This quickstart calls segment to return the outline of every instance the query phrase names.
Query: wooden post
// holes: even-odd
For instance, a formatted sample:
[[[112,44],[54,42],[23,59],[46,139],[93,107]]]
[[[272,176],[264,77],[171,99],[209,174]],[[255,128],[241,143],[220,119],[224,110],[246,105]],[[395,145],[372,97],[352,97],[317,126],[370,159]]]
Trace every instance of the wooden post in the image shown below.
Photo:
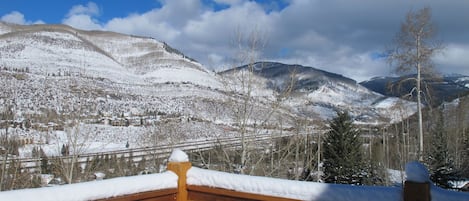
[[[187,175],[186,177],[187,172],[191,167],[191,163],[189,162],[169,162],[167,166],[167,170],[173,171],[174,173],[178,175],[178,188],[176,197],[176,201],[187,201],[188,197],[187,184],[186,185]]]
[[[404,201],[431,201],[430,194],[430,184],[429,182],[421,183],[409,181],[405,181],[404,186]]]

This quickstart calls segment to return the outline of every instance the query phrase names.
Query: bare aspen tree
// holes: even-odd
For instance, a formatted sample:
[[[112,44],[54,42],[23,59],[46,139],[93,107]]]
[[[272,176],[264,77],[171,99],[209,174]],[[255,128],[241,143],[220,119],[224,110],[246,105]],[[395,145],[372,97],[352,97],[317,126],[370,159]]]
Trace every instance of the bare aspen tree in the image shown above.
[[[261,51],[265,46],[265,42],[258,29],[253,29],[247,36],[238,30],[236,33],[236,37],[233,42],[233,46],[237,47],[235,58],[236,62],[240,64],[247,63],[246,70],[241,69],[234,75],[235,83],[234,89],[227,89],[236,92],[240,94],[241,101],[233,100],[234,104],[234,117],[237,124],[238,124],[241,144],[240,163],[241,166],[240,171],[241,174],[245,174],[245,166],[247,165],[249,148],[247,137],[249,124],[252,123],[253,112],[255,108],[253,89],[254,91],[254,75],[255,63],[258,59]],[[225,85],[229,86],[232,84],[228,83]]]
[[[415,12],[413,11],[408,12],[404,22],[401,24],[401,28],[395,37],[392,46],[389,50],[388,60],[389,64],[395,66],[397,72],[416,72],[416,77],[412,78],[416,83],[416,87],[411,91],[415,91],[417,96],[418,124],[419,140],[418,159],[423,162],[424,145],[423,137],[422,102],[422,74],[431,73],[433,69],[433,65],[432,58],[437,52],[443,48],[439,42],[433,39],[436,35],[436,29],[434,24],[431,20],[431,10],[428,6]]]
[[[265,67],[263,62],[258,62],[262,51],[266,43],[266,36],[258,28],[254,28],[250,31],[246,32],[237,31],[232,44],[235,50],[232,69],[225,73],[223,81],[226,89],[231,94],[227,103],[231,109],[234,124],[236,128],[236,134],[239,138],[240,144],[237,155],[233,156],[220,144],[221,149],[218,153],[223,161],[227,164],[231,164],[228,171],[234,171],[233,164],[239,165],[236,169],[242,174],[253,174],[257,171],[265,172],[264,174],[271,175],[277,168],[274,164],[274,149],[272,145],[269,152],[263,152],[259,150],[259,146],[263,143],[268,143],[275,144],[275,138],[282,136],[282,128],[285,121],[289,121],[285,124],[291,125],[295,120],[291,115],[284,115],[288,112],[282,113],[282,102],[289,97],[289,95],[294,88],[295,70],[291,72],[287,82],[279,89],[272,90],[273,94],[269,95],[262,95],[257,93],[264,90],[265,80],[261,80],[259,74]],[[256,142],[256,140],[262,133],[267,134],[267,131],[270,136],[270,141]],[[264,164],[270,167],[270,171],[260,165],[270,161],[270,164]],[[236,66],[244,66],[239,68]]]

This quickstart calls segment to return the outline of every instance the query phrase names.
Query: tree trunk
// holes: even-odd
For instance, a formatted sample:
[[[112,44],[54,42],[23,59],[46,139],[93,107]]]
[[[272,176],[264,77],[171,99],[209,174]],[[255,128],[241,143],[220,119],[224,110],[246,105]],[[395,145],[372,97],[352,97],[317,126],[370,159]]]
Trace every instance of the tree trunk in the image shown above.
[[[419,59],[417,61],[417,86],[416,84],[417,90],[417,100],[418,120],[419,140],[419,144],[418,157],[419,161],[423,162],[423,153],[424,149],[423,140],[423,122],[422,117],[421,98],[421,63]],[[418,37],[417,40],[417,58],[420,58],[420,37]]]

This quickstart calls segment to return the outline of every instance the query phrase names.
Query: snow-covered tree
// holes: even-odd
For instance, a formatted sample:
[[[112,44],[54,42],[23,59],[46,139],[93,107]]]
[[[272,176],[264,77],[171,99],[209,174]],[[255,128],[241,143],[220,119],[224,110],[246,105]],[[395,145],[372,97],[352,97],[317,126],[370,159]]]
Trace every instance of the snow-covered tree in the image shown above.
[[[323,155],[324,181],[328,183],[353,184],[362,184],[363,180],[363,176],[365,172],[363,162],[362,144],[359,138],[360,134],[353,124],[352,120],[347,112],[337,112],[337,117],[330,121],[330,129],[326,135],[323,144]]]

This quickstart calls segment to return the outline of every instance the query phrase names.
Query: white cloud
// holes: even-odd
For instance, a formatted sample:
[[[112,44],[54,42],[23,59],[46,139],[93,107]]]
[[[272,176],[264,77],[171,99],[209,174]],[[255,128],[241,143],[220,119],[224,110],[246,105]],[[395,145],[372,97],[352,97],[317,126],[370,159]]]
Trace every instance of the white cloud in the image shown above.
[[[91,16],[83,14],[76,14],[64,19],[62,22],[62,23],[79,29],[90,30],[99,30],[103,29],[101,25],[96,21],[98,20],[93,19]]]
[[[448,44],[441,54],[437,55],[435,59],[435,63],[437,63],[438,69],[440,72],[461,73],[459,74],[469,75],[469,44]]]
[[[100,13],[100,11],[96,3],[92,2],[88,2],[88,4],[86,5],[76,5],[72,7],[69,11],[67,15],[69,17],[71,17],[75,15],[83,15],[98,16]]]
[[[215,0],[213,1],[219,4],[232,5],[238,5],[244,2],[244,0]]]
[[[23,14],[17,11],[14,11],[10,13],[3,16],[2,16],[1,20],[6,22],[18,24],[26,24],[26,22]]]
[[[236,42],[237,30],[246,35],[255,30],[259,30],[260,34],[267,43],[266,48],[257,52],[263,60],[274,60],[311,66],[350,77],[357,80],[363,80],[375,76],[390,75],[390,68],[381,60],[373,59],[370,55],[374,52],[382,52],[385,46],[390,43],[405,15],[411,8],[418,9],[424,6],[432,6],[435,21],[442,26],[443,41],[453,44],[448,48],[446,56],[437,58],[437,63],[447,66],[446,70],[463,72],[459,66],[469,63],[465,55],[469,54],[469,43],[466,35],[469,25],[463,21],[468,18],[469,2],[462,2],[458,0],[450,0],[444,3],[438,0],[427,0],[417,1],[399,0],[387,2],[379,2],[371,0],[356,0],[352,1],[336,0],[325,1],[315,0],[284,0],[290,4],[282,9],[270,10],[263,5],[253,1],[239,0],[213,0],[214,3],[230,6],[221,10],[204,5],[201,0],[161,0],[162,7],[143,13],[136,13],[120,18],[115,18],[105,22],[99,22],[96,18],[100,10],[93,2],[73,7],[63,22],[82,29],[101,29],[137,35],[150,36],[163,41],[212,68],[223,68],[236,54],[237,46]],[[288,54],[282,54],[282,59],[278,58],[280,53],[288,49]]]
[[[203,6],[199,1],[189,0],[181,0],[177,1],[163,1],[163,6],[141,14],[133,14],[123,18],[115,18],[107,22],[104,26],[105,29],[129,34],[152,36],[160,40],[166,41],[170,44],[174,44],[177,41],[181,41],[186,39],[179,37],[184,27],[190,19],[194,19],[198,18],[203,10]]]
[[[18,24],[22,25],[33,24],[43,24],[45,23],[41,20],[38,20],[34,22],[28,21],[24,18],[26,17],[21,13],[17,11],[13,11],[5,15],[0,18],[1,20],[6,22]]]
[[[117,18],[113,19],[106,24],[105,27],[108,30],[124,33],[131,34],[148,36],[152,36],[158,40],[169,41],[174,41],[181,32],[170,24],[165,21],[154,20],[154,14],[158,14],[153,11],[141,15],[133,15],[126,18]]]
[[[67,17],[62,20],[62,23],[79,29],[90,30],[102,30],[103,28],[100,24],[98,20],[94,17],[99,15],[99,9],[97,5],[93,2],[88,2],[88,4],[86,5],[76,5],[71,8],[66,16]]]
[[[183,41],[174,41],[176,46],[183,47],[182,51],[186,52],[188,51],[192,52],[191,56],[199,60],[203,63],[209,63],[216,69],[223,69],[226,63],[234,63],[233,59],[238,60],[239,46],[244,45],[242,41],[238,41],[238,37],[242,36],[246,38],[254,32],[261,42],[260,46],[265,46],[265,43],[269,43],[270,31],[273,25],[274,14],[267,14],[260,5],[253,2],[245,2],[242,4],[236,5],[226,9],[218,11],[208,10],[204,12],[199,18],[190,20],[184,28],[182,34]],[[205,55],[215,54],[220,55],[224,58],[217,60],[221,63],[213,63],[215,61]],[[265,51],[261,49],[258,54]]]

